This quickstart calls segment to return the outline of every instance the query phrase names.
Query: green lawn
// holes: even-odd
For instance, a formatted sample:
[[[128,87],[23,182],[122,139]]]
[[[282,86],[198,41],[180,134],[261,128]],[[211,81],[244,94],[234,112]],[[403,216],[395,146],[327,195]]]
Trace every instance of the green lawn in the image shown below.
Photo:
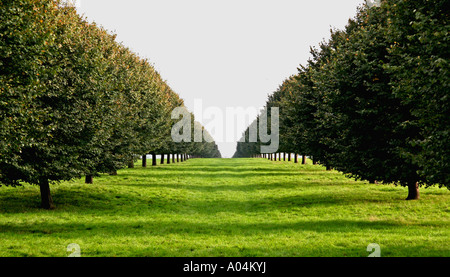
[[[297,257],[368,256],[367,247],[372,242],[381,246],[381,256],[450,256],[449,190],[436,188],[421,189],[421,201],[405,201],[408,189],[387,185],[375,185],[351,180],[334,171],[326,171],[320,166],[295,164],[291,162],[273,162],[263,159],[192,159],[184,163],[144,168],[138,167],[119,171],[118,176],[105,175],[95,179],[93,185],[85,185],[81,179],[52,186],[52,195],[58,209],[51,211],[38,210],[40,199],[38,187],[32,186],[14,188],[0,187],[0,256],[67,256],[66,246],[72,243],[80,244],[83,257],[99,256],[200,257]]]

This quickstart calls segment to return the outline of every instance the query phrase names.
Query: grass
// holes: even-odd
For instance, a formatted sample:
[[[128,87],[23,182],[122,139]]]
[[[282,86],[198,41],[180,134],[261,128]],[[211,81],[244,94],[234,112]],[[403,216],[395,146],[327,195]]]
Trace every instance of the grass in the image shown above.
[[[323,167],[282,162],[273,162],[263,159],[192,159],[184,163],[120,170],[118,176],[103,175],[95,179],[93,185],[85,185],[82,179],[51,186],[52,193],[57,209],[52,211],[39,210],[39,188],[29,185],[17,188],[0,187],[0,257],[49,256],[53,257],[68,256],[67,245],[77,243],[81,248],[81,257],[266,257],[365,257],[369,255],[366,249],[370,243],[380,244],[382,257],[399,257],[450,256],[449,190],[434,187],[421,190],[421,201],[405,201],[407,188],[353,181],[334,171],[326,171]]]

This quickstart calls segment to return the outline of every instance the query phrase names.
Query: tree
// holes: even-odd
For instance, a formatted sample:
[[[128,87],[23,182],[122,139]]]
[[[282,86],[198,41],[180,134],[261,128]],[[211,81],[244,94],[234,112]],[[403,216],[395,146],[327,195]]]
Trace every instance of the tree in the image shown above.
[[[450,122],[450,103],[448,94],[450,81],[448,44],[449,38],[449,28],[448,1],[398,1],[384,2],[383,10],[391,12],[386,26],[387,40],[389,44],[388,51],[391,61],[384,67],[392,76],[391,86],[395,95],[400,98],[403,104],[411,107],[411,111],[414,118],[410,121],[402,123],[419,129],[420,136],[407,138],[408,147],[404,147],[401,151],[406,158],[419,167],[419,174],[425,176],[427,183],[450,187],[450,134],[449,130]]]

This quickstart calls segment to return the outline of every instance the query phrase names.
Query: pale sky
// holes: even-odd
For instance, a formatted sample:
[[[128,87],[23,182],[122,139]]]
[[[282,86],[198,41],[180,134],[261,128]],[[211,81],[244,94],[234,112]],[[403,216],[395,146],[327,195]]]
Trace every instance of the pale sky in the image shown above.
[[[312,0],[308,1],[296,0],[78,0],[78,9],[79,13],[117,35],[117,40],[150,62],[161,74],[173,90],[183,98],[188,109],[194,112],[194,100],[202,100],[203,109],[214,106],[226,113],[226,107],[263,107],[269,95],[288,77],[297,73],[297,69],[300,64],[305,64],[310,56],[309,49],[330,36],[330,28],[343,29],[350,18],[354,17],[358,6],[364,3],[364,0]],[[230,157],[235,153],[236,142],[225,142],[220,138],[215,138],[223,157]],[[237,134],[245,130],[236,130]],[[200,122],[205,125],[209,122]],[[196,111],[195,116],[200,117]]]

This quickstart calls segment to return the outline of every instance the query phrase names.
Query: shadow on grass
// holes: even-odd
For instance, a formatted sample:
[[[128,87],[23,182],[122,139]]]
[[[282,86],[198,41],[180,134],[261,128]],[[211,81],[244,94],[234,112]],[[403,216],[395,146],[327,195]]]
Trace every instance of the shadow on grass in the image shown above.
[[[47,222],[30,224],[24,224],[12,223],[0,225],[0,232],[5,234],[9,233],[16,234],[57,234],[63,236],[82,236],[87,235],[91,236],[101,232],[101,235],[126,236],[165,236],[170,234],[193,235],[224,236],[233,235],[247,236],[260,235],[279,234],[291,231],[303,231],[343,233],[350,232],[366,232],[372,230],[381,230],[401,228],[405,225],[389,221],[379,221],[375,222],[360,220],[356,221],[342,220],[304,221],[300,220],[292,223],[277,223],[273,222],[261,223],[246,223],[242,222],[220,223],[212,223],[180,221],[152,221],[151,219],[146,221],[138,220],[134,222],[99,222],[81,223],[72,221],[69,223],[55,223]]]
[[[336,195],[331,192],[312,193],[304,192],[294,196],[274,197],[259,197],[240,199],[224,199],[208,197],[187,198],[183,190],[167,193],[162,190],[146,194],[134,191],[130,192],[123,191],[85,190],[78,191],[67,187],[60,188],[53,193],[53,198],[57,209],[53,211],[46,211],[39,209],[39,196],[38,192],[27,194],[28,200],[24,201],[24,195],[1,197],[0,201],[9,204],[0,208],[0,213],[6,214],[35,213],[39,215],[46,213],[52,213],[69,212],[73,214],[88,215],[95,215],[113,213],[119,215],[140,215],[144,214],[151,215],[164,213],[213,215],[220,213],[232,213],[244,215],[248,213],[264,213],[274,211],[287,211],[291,209],[323,207],[325,208],[337,206],[384,202],[387,200],[379,200],[366,196],[356,195],[352,198]],[[270,185],[246,185],[230,187],[226,186],[218,187],[211,186],[210,189],[215,190],[250,192],[255,189],[266,190],[274,184]],[[204,186],[186,186],[187,190],[197,190],[210,193]],[[176,189],[176,185],[166,185],[167,188]],[[287,187],[283,183],[279,187]]]

